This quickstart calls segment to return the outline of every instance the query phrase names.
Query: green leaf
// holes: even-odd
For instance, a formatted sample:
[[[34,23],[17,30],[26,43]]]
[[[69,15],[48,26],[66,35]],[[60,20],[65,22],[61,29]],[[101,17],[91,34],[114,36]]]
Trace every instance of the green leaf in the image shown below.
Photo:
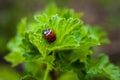
[[[71,71],[69,71],[67,72],[62,74],[58,80],[79,80],[75,72]]]
[[[19,76],[19,75],[16,71],[9,67],[7,66],[9,65],[0,65],[0,72],[1,70],[0,75],[0,80],[9,80],[9,79],[13,80],[17,80]]]
[[[78,30],[80,26],[81,28],[82,23],[83,22],[78,19],[71,18],[66,20],[65,18],[61,18],[57,15],[53,15],[53,16],[50,17],[52,18],[48,18],[49,21],[43,24],[36,23],[35,25],[41,26],[39,27],[33,31],[27,34],[29,34],[29,39],[32,44],[36,46],[42,55],[44,56],[50,53],[51,51],[56,50],[61,50],[68,49],[72,47],[78,47],[79,45],[79,41],[75,40],[74,36],[76,36],[71,34]],[[52,29],[56,34],[56,38],[57,38],[55,42],[51,43],[48,43],[43,34],[43,31],[47,29]]]
[[[24,36],[24,35],[26,31],[26,26],[27,18],[23,18],[22,20],[21,18],[20,24],[19,22],[17,30],[18,34],[19,34],[23,36]]]
[[[18,26],[18,32],[16,36],[10,40],[10,41],[7,46],[10,51],[11,49],[11,52],[6,56],[5,57],[6,60],[10,62],[12,62],[12,66],[16,66],[24,61],[24,57],[22,56],[24,53],[23,47],[22,46],[22,42],[23,36],[25,32],[25,29],[24,28],[26,24],[25,21],[26,23],[26,19],[24,19],[26,18],[22,19]]]
[[[45,11],[42,13],[46,13],[49,17],[50,15],[50,17],[56,14],[59,14],[57,15],[63,18],[68,19],[72,17],[77,18],[81,18],[83,15],[83,13],[79,12],[81,13],[75,13],[73,9],[61,8],[60,9],[55,6],[57,5],[54,4],[50,4],[50,5],[46,7]]]
[[[6,56],[5,57],[6,60],[12,62],[12,65],[13,67],[16,66],[24,61],[26,59],[22,56],[21,52],[17,52],[19,51],[10,53]]]
[[[120,78],[120,69],[109,62],[108,56],[107,56],[103,54],[102,54],[97,61],[93,64],[91,62],[91,66],[89,66],[88,71],[89,72],[87,72],[89,76],[93,77],[98,76],[102,76],[108,79],[113,80],[119,80]]]

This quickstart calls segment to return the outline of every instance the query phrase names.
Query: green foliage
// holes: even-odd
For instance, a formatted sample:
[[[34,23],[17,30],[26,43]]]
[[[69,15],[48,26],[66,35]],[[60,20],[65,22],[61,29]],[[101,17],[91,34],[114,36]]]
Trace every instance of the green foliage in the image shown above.
[[[89,67],[88,68],[88,72],[89,76],[94,77],[94,76],[101,77],[99,76],[105,77],[102,79],[108,78],[106,79],[115,80],[119,80],[120,78],[120,70],[116,65],[115,67],[112,63],[111,65],[108,58],[109,57],[103,54],[101,54],[98,59],[99,60],[95,60],[97,61],[93,63],[93,61],[91,62]]]
[[[83,24],[83,21],[79,18],[83,15],[81,13],[77,14],[72,10],[66,9],[58,9],[55,5],[51,5],[44,11],[40,13],[35,14],[33,17],[29,18],[23,18],[18,26],[18,28],[16,36],[9,42],[8,47],[11,51],[5,58],[6,60],[11,62],[13,66],[16,66],[22,63],[23,63],[24,67],[23,67],[26,73],[27,74],[23,76],[22,75],[21,80],[31,80],[29,79],[36,80],[51,80],[51,75],[56,75],[57,79],[60,80],[89,80],[94,78],[95,77],[101,77],[101,78],[105,77],[104,79],[116,80],[120,80],[120,73],[119,68],[110,63],[108,58],[106,55],[102,55],[96,60],[95,61],[92,57],[93,53],[93,47],[98,46],[102,44],[108,43],[108,39],[106,37],[106,33],[104,32],[100,29],[96,27],[92,27],[88,25]],[[43,31],[47,29],[51,29],[55,32],[56,36],[56,40],[54,42],[50,43],[46,40]],[[61,76],[57,76],[57,74],[59,75]],[[53,72],[55,73],[50,73]]]
[[[17,80],[19,76],[18,76],[17,72],[10,68],[11,67],[6,67],[6,65],[0,65],[0,72],[1,70],[0,75],[0,80],[9,80],[9,79],[13,80]]]

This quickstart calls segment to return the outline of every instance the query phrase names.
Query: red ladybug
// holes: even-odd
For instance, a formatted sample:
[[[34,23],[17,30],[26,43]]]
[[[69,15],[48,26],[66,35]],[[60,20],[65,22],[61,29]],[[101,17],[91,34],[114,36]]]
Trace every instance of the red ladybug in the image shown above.
[[[50,42],[50,43],[55,41],[56,39],[56,35],[53,30],[49,29],[45,29],[47,30],[44,30],[44,34],[47,41]]]

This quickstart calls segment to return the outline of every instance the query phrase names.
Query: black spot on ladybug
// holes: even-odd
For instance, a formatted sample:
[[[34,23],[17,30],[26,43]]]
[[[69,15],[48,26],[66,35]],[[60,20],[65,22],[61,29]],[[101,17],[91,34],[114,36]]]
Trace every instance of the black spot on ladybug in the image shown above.
[[[55,41],[56,39],[56,35],[54,31],[50,29],[45,29],[47,30],[44,30],[45,39],[49,42],[50,42],[50,43]]]

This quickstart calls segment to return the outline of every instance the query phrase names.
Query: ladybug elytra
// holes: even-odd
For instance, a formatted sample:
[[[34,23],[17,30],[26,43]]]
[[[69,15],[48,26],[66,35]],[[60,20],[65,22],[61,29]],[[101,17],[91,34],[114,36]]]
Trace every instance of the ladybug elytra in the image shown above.
[[[56,39],[56,35],[53,30],[49,29],[45,29],[47,30],[44,30],[45,39],[49,42],[54,42]]]

